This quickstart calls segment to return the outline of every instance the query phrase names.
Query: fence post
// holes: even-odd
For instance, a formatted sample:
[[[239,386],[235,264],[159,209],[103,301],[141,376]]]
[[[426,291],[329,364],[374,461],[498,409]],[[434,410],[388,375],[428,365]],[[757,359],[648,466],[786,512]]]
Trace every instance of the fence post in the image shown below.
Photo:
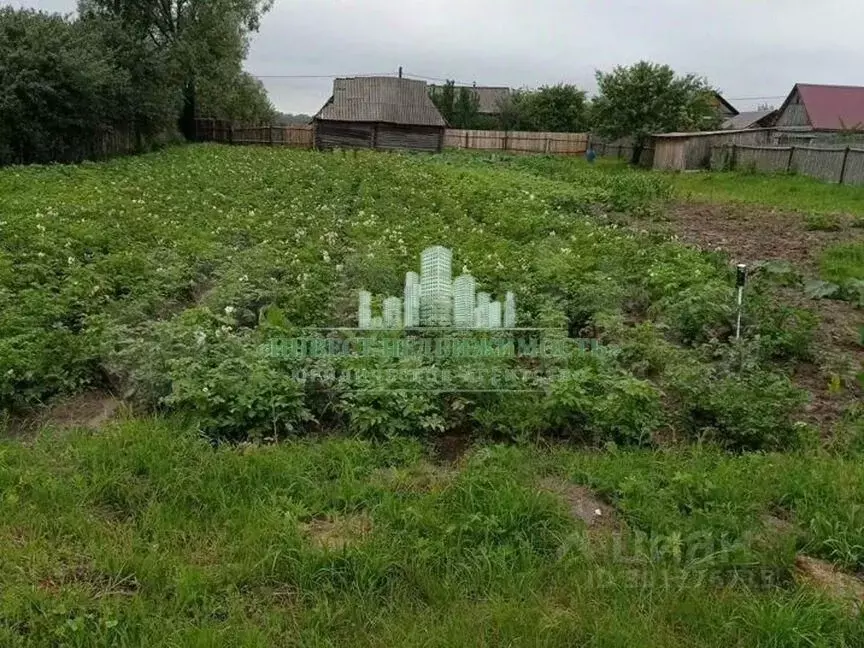
[[[549,152],[550,138],[547,133],[547,136],[545,137],[544,150],[544,154],[548,155]]]
[[[734,142],[732,145],[731,158],[731,169],[732,171],[736,170],[737,166],[737,146]]]
[[[786,172],[789,173],[792,171],[792,164],[795,150],[795,146],[793,145],[794,146],[790,146],[790,151],[789,156],[787,161],[787,165]]]
[[[469,147],[469,133],[467,129],[465,131],[465,138],[464,149],[468,149]]]
[[[273,146],[274,143],[273,130],[272,124],[271,126],[268,126],[268,132],[269,146]]]
[[[848,158],[850,153],[851,147],[847,146],[845,150],[839,180],[839,184],[844,184],[847,167]]]
[[[234,126],[232,121],[229,125],[228,132],[228,142],[229,144],[233,144],[234,138]]]

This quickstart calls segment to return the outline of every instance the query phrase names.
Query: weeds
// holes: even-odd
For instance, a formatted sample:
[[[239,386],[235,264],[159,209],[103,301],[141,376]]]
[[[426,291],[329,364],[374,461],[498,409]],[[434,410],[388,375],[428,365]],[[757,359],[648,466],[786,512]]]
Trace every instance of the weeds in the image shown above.
[[[852,570],[862,567],[860,541],[863,473],[860,462],[821,455],[756,455],[736,457],[705,449],[660,453],[618,450],[602,453],[487,446],[468,455],[433,488],[405,488],[382,474],[425,474],[429,469],[419,441],[402,439],[379,442],[340,439],[216,448],[171,421],[141,421],[90,434],[40,437],[34,445],[0,444],[0,535],[4,548],[0,561],[0,641],[4,646],[65,644],[94,646],[226,643],[237,646],[347,644],[460,646],[497,644],[571,646],[575,638],[640,646],[728,646],[782,637],[785,645],[829,644],[855,646],[862,639],[860,623],[848,617],[845,604],[794,584],[791,575],[798,549]],[[556,482],[590,488],[613,506],[621,526],[615,536],[587,530],[559,496],[542,488],[538,475],[558,475]],[[781,508],[796,530],[784,538],[764,527],[763,517]]]

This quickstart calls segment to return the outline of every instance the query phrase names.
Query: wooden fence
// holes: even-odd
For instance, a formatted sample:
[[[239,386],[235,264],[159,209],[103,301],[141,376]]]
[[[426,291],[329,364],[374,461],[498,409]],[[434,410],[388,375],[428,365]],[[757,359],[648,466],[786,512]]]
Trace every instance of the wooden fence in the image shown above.
[[[57,134],[48,140],[34,146],[24,139],[12,142],[0,138],[0,166],[15,164],[77,163],[87,160],[102,160],[117,156],[133,154],[139,150],[138,141],[131,128],[127,130],[113,130],[98,134],[93,134],[86,138],[67,137]]]
[[[288,126],[257,126],[235,125],[228,121],[209,119],[196,119],[196,140],[233,144],[250,145],[256,144],[311,149],[314,142],[312,125]]]
[[[540,154],[573,155],[585,154],[590,136],[586,133],[568,133],[544,132],[466,130],[446,129],[443,147],[448,148],[471,150],[519,152]]]
[[[844,184],[864,184],[864,148],[814,147],[747,146],[734,145],[713,147],[711,155],[711,170],[749,170],[770,173],[775,172],[795,172],[829,182]]]
[[[564,155],[580,155],[586,152],[589,141],[589,133],[579,133],[462,130],[447,129],[445,133],[444,147],[458,149]],[[196,119],[196,141],[234,144],[255,144],[293,147],[310,149],[314,147],[314,130],[312,125],[292,126],[250,126],[234,124],[228,121],[209,119]]]
[[[632,141],[628,139],[618,140],[610,142],[606,142],[596,137],[591,137],[591,146],[595,152],[599,157],[616,158],[630,162],[633,156],[634,148]],[[639,166],[646,168],[651,168],[654,162],[655,149],[653,143],[645,146],[642,151],[638,162]]]

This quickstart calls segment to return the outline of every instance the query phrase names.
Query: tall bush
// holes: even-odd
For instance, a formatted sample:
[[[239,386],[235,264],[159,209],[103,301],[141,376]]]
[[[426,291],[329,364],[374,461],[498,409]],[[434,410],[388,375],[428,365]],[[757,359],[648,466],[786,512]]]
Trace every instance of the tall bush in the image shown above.
[[[127,111],[124,100],[130,88],[130,75],[119,67],[97,33],[87,25],[37,11],[2,8],[0,12],[0,163],[26,163],[76,160],[89,156],[102,140],[120,127]]]

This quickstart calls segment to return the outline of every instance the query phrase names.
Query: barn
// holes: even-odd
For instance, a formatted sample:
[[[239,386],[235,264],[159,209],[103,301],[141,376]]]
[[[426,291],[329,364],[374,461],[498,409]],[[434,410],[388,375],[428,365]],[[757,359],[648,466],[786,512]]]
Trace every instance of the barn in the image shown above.
[[[360,77],[356,78],[339,78],[334,81],[333,95],[314,118],[315,142],[317,148],[324,150],[339,148],[367,148],[379,150],[404,150],[438,152],[442,150],[446,123],[429,96],[426,82],[392,77]]]

